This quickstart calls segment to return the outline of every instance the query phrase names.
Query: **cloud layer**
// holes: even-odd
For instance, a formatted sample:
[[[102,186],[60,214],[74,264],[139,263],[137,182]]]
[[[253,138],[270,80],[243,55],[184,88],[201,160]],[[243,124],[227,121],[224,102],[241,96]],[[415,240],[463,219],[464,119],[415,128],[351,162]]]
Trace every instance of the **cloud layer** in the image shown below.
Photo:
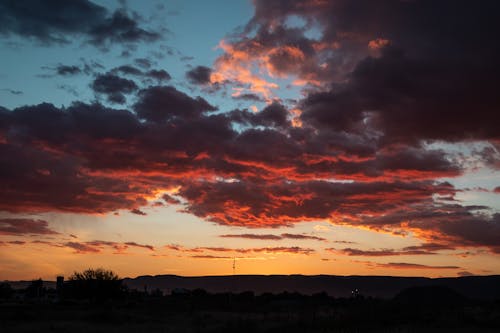
[[[27,0],[5,1],[0,4],[0,19],[3,23],[0,29],[0,34],[9,35],[15,35],[36,40],[45,44],[60,43],[70,43],[73,37],[83,37],[86,42],[98,46],[107,46],[111,43],[136,43],[142,41],[150,42],[160,39],[161,35],[156,31],[143,28],[139,25],[138,19],[121,8],[110,14],[106,8],[87,0],[66,1],[62,0],[51,0],[43,2]]]
[[[253,228],[290,226],[302,221],[322,221],[403,235],[411,234],[436,247],[395,250],[361,250],[350,248],[339,250],[348,255],[374,256],[434,253],[441,250],[483,246],[495,253],[500,253],[500,214],[484,206],[467,206],[456,199],[461,190],[441,179],[463,175],[467,164],[444,148],[444,144],[481,142],[486,148],[473,154],[484,166],[498,171],[500,142],[497,83],[500,72],[499,48],[494,31],[498,31],[497,3],[489,0],[474,5],[467,1],[321,1],[299,0],[282,2],[254,1],[256,13],[241,33],[219,43],[222,52],[212,67],[195,66],[185,74],[191,87],[216,88],[227,86],[236,88],[232,98],[267,104],[259,110],[232,109],[210,102],[212,95],[196,96],[173,84],[164,84],[172,78],[166,70],[151,68],[146,58],[135,66],[125,65],[105,70],[94,65],[92,91],[107,101],[77,102],[64,108],[45,103],[0,110],[0,209],[11,213],[62,212],[101,214],[125,209],[141,216],[152,200],[179,206],[183,212],[223,225]],[[140,26],[137,20],[122,10],[112,13],[88,1],[49,1],[43,8],[29,1],[0,4],[1,33],[28,37],[47,43],[66,42],[66,36],[77,35],[95,45],[158,40],[158,33]],[[278,79],[291,79],[291,85],[303,87],[303,96],[292,102],[277,98]],[[5,230],[51,231],[39,221],[1,222]],[[298,234],[262,235],[246,233],[222,237],[324,240],[319,237]],[[97,252],[100,246],[143,246],[70,242],[65,245],[81,252]],[[54,70],[58,76],[72,76],[86,71],[82,67],[59,64]],[[313,253],[311,248],[254,248],[253,252]],[[300,17],[298,27],[289,21]]]

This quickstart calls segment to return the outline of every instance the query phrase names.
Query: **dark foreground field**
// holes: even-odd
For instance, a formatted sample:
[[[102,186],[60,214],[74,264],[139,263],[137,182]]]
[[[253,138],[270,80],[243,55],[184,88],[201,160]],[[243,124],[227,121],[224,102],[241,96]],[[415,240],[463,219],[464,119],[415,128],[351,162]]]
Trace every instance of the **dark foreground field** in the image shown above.
[[[357,296],[349,298],[333,298],[323,293],[307,296],[294,293],[264,294],[256,296],[251,292],[235,294],[229,293],[210,294],[203,290],[185,291],[177,295],[163,296],[159,293],[128,292],[113,300],[91,299],[67,300],[27,299],[19,300],[11,299],[0,302],[0,332],[6,333],[13,332],[101,332],[105,333],[126,332],[300,332],[500,332],[500,301],[475,301],[466,298],[447,288],[431,287],[405,289],[395,297],[387,300]]]

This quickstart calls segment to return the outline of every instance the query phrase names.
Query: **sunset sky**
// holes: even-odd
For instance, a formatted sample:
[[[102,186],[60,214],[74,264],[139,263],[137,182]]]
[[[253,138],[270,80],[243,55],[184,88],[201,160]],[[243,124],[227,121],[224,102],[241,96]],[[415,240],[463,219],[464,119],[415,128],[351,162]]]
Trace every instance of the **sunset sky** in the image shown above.
[[[231,275],[236,261],[236,274],[304,274],[430,276],[500,275],[500,57],[498,1],[437,0],[164,0],[138,1],[94,0],[0,1],[0,280],[50,279],[90,267],[105,267],[124,277],[164,274],[193,275]]]

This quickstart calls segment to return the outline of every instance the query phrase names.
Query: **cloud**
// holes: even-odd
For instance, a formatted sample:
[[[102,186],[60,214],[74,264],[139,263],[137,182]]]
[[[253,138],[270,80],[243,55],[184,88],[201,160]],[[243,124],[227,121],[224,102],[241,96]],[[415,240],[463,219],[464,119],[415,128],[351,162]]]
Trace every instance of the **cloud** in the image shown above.
[[[170,80],[171,78],[170,74],[166,71],[162,69],[158,70],[157,69],[153,69],[146,72],[145,75],[146,76],[152,79],[154,79],[158,82],[161,82]]]
[[[420,264],[412,263],[406,263],[402,262],[404,263],[379,263],[375,264],[375,266],[384,268],[401,269],[436,269],[440,270],[457,269],[461,269],[461,267],[457,266],[436,266]]]
[[[326,239],[321,237],[308,235],[300,234],[283,233],[282,235],[281,233],[281,237],[287,239],[306,240],[327,241],[326,240]]]
[[[267,240],[281,240],[282,238],[281,236],[269,234],[223,234],[225,235],[221,235],[218,237],[227,238],[243,238],[248,239]]]
[[[382,144],[391,144],[397,142],[416,142],[426,139],[454,141],[464,139],[464,132],[468,138],[489,139],[497,138],[497,134],[491,125],[492,121],[498,120],[492,111],[498,103],[491,90],[489,74],[475,68],[453,68],[443,63],[435,63],[410,58],[401,51],[391,49],[384,51],[380,58],[368,58],[358,63],[351,75],[348,84],[337,87],[335,92],[319,93],[308,96],[301,104],[301,120],[329,130],[368,131],[378,131],[381,135],[380,139]],[[482,107],[475,112],[471,112],[478,98],[482,99]],[[458,81],[454,75],[459,69],[467,84],[462,80]]]
[[[253,126],[266,126],[286,128],[290,125],[289,121],[287,119],[288,112],[285,107],[281,103],[274,102],[267,106],[261,111],[257,113],[249,112],[245,110],[234,110],[229,113],[231,120],[237,123],[245,124],[249,124]]]
[[[0,90],[3,91],[4,91],[9,93],[13,95],[22,95],[23,93],[22,91],[10,89],[4,88]]]
[[[0,241],[0,246],[7,246],[8,244],[15,245],[23,245],[27,243],[24,241],[14,240],[16,241]]]
[[[177,117],[181,117],[185,119],[199,118],[201,114],[208,111],[214,111],[217,109],[208,103],[205,99],[198,97],[194,99],[190,97],[182,92],[171,86],[163,86],[165,87],[156,86],[139,91],[139,101],[135,104],[134,108],[140,118],[146,120],[160,123],[169,121]]]
[[[95,241],[77,242],[67,242],[60,245],[71,248],[77,251],[76,253],[84,254],[89,253],[100,253],[103,249],[107,247],[111,248],[115,251],[115,254],[125,254],[127,249],[130,247],[133,247],[155,251],[155,248],[151,245],[144,244],[140,244],[135,242],[117,242],[111,241],[93,240]]]
[[[336,240],[332,241],[333,243],[344,244],[357,244],[356,242],[350,241],[339,240]]]
[[[400,144],[404,142],[417,143],[423,140],[459,141],[465,139],[499,139],[493,124],[499,121],[496,111],[500,103],[494,90],[499,64],[497,55],[500,51],[493,33],[500,26],[491,13],[499,9],[499,5],[492,1],[472,6],[467,2],[448,0],[432,5],[424,1],[385,1],[375,4],[367,0],[353,2],[343,1],[321,1],[300,0],[277,4],[266,1],[254,1],[255,13],[240,35],[220,43],[223,54],[215,61],[212,81],[219,82],[232,81],[246,88],[238,93],[255,93],[272,101],[274,78],[291,78],[295,84],[306,84],[316,87],[307,91],[307,97],[298,104],[302,112],[300,118],[304,125],[329,132],[372,133],[372,138],[383,145]],[[289,18],[299,17],[305,24],[289,25]],[[413,24],[422,17],[429,17],[429,25]],[[260,72],[268,73],[269,78],[255,74]]]
[[[23,218],[2,218],[0,221],[0,234],[7,235],[17,235],[32,234],[43,235],[58,234],[56,231],[52,230],[48,227],[48,222],[44,220],[38,220]]]
[[[266,234],[227,234],[221,235],[218,237],[227,238],[242,238],[246,239],[267,240],[279,240],[288,239],[303,240],[307,240],[326,241],[326,239],[321,237],[314,236],[302,234],[284,233],[280,235]]]
[[[336,248],[328,248],[325,250],[332,252],[345,255],[352,256],[371,256],[375,257],[388,256],[413,255],[435,255],[439,253],[435,251],[455,249],[447,245],[435,244],[422,244],[424,245],[406,247],[400,250],[391,249],[369,250],[364,250],[352,248],[334,249]]]
[[[242,93],[238,94],[233,94],[232,97],[233,99],[238,100],[249,101],[260,102],[264,102],[264,101],[261,97],[256,94],[250,93]]]
[[[186,77],[190,83],[200,85],[206,84],[210,83],[210,76],[212,71],[211,68],[203,66],[197,66],[192,69],[186,72]]]
[[[296,246],[288,247],[270,247],[248,248],[237,248],[215,247],[206,247],[186,248],[179,245],[172,244],[164,246],[167,249],[180,252],[195,253],[216,252],[220,252],[247,253],[273,253],[271,254],[284,253],[297,254],[310,255],[316,252],[315,250],[310,248],[304,248]]]
[[[74,37],[81,37],[89,43],[99,46],[103,46],[113,43],[131,43],[156,41],[160,38],[160,34],[153,30],[148,30],[140,26],[136,18],[131,16],[123,10],[118,10],[110,14],[107,9],[90,1],[84,0],[67,1],[61,0],[53,0],[45,3],[27,0],[21,0],[13,2],[1,2],[0,7],[0,19],[3,23],[0,29],[0,34],[9,35],[17,35],[47,44],[58,43],[71,43]]]
[[[59,64],[55,69],[56,73],[61,76],[71,76],[79,74],[83,71],[82,70],[79,66],[71,65],[65,65]]]
[[[24,241],[8,241],[7,243],[15,245],[23,245],[27,243]]]
[[[200,259],[233,259],[233,257],[223,256],[205,255],[192,255],[191,258]]]
[[[103,20],[89,29],[88,34],[90,37],[90,43],[97,45],[102,45],[108,42],[121,43],[132,43],[144,41],[147,42],[151,42],[159,40],[161,36],[159,32],[144,29],[139,26],[137,21],[129,16],[124,10],[118,10],[114,12],[112,16]]]
[[[123,65],[114,68],[110,71],[113,73],[120,73],[126,75],[142,76],[144,74],[143,71],[131,65]]]
[[[100,251],[100,249],[96,247],[91,246],[84,243],[74,242],[68,242],[63,245],[65,246],[74,249],[76,252],[77,253],[83,254],[88,253],[99,253]]]
[[[145,71],[131,65],[124,65],[113,68],[109,73],[115,74],[119,73],[123,75],[129,75],[146,79],[154,80],[159,84],[163,82],[171,79],[170,74],[166,71],[162,69],[152,69]]]
[[[135,208],[136,209],[132,209],[130,212],[133,214],[137,215],[146,216],[147,214],[139,209]]]
[[[168,204],[179,204],[181,203],[180,200],[177,199],[168,194],[164,194],[162,197],[163,200]]]
[[[147,249],[153,251],[156,249],[151,245],[143,244],[139,244],[135,242],[126,242],[123,244],[129,246],[134,247]]]
[[[95,92],[99,94],[103,94],[107,96],[107,100],[112,103],[123,104],[126,102],[125,95],[133,92],[137,90],[138,88],[137,84],[134,81],[120,77],[110,73],[105,74],[99,74],[94,80],[91,85],[91,87]]]
[[[138,58],[134,60],[135,63],[141,67],[144,68],[148,69],[149,68],[153,65],[153,63],[150,59],[144,58]]]
[[[412,234],[428,244],[440,240],[451,247],[487,247],[493,252],[498,251],[498,217],[481,209],[463,206],[454,197],[460,190],[438,179],[462,175],[464,167],[443,149],[432,148],[398,136],[385,136],[378,115],[350,112],[351,93],[343,94],[356,80],[347,80],[343,89],[309,93],[301,102],[303,127],[292,127],[289,108],[275,99],[257,113],[240,110],[219,110],[202,97],[193,97],[172,86],[151,86],[140,90],[116,74],[133,75],[144,68],[121,66],[110,72],[96,75],[96,89],[106,95],[117,93],[137,94],[135,103],[130,110],[106,107],[101,104],[75,103],[67,107],[57,107],[47,103],[16,108],[12,110],[0,109],[0,177],[5,190],[0,192],[0,209],[14,213],[58,211],[90,214],[107,213],[122,209],[133,211],[149,205],[151,198],[160,195],[169,204],[182,204],[182,211],[219,224],[253,228],[290,226],[298,222],[321,221],[401,234]],[[364,59],[377,67],[386,59],[385,50],[376,58]],[[365,65],[354,66],[353,79],[358,72]],[[330,108],[339,102],[347,108]],[[176,188],[175,196],[168,190]],[[107,76],[111,80],[97,80]]]

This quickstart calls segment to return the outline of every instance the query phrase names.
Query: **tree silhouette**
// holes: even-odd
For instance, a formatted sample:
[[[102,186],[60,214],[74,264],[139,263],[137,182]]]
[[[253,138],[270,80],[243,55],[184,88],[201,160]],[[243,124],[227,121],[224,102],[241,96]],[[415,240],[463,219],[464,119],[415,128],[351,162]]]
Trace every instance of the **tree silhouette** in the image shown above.
[[[113,271],[100,268],[94,269],[90,268],[81,272],[74,272],[74,274],[70,276],[67,284],[64,289],[64,296],[79,299],[89,299],[95,301],[101,301],[109,299],[114,299],[122,297],[124,293],[124,288],[122,285],[122,280]]]
[[[69,278],[70,281],[88,281],[92,280],[107,281],[115,281],[119,280],[119,276],[112,271],[101,268],[93,269],[90,268],[81,272],[76,272],[71,276]]]

